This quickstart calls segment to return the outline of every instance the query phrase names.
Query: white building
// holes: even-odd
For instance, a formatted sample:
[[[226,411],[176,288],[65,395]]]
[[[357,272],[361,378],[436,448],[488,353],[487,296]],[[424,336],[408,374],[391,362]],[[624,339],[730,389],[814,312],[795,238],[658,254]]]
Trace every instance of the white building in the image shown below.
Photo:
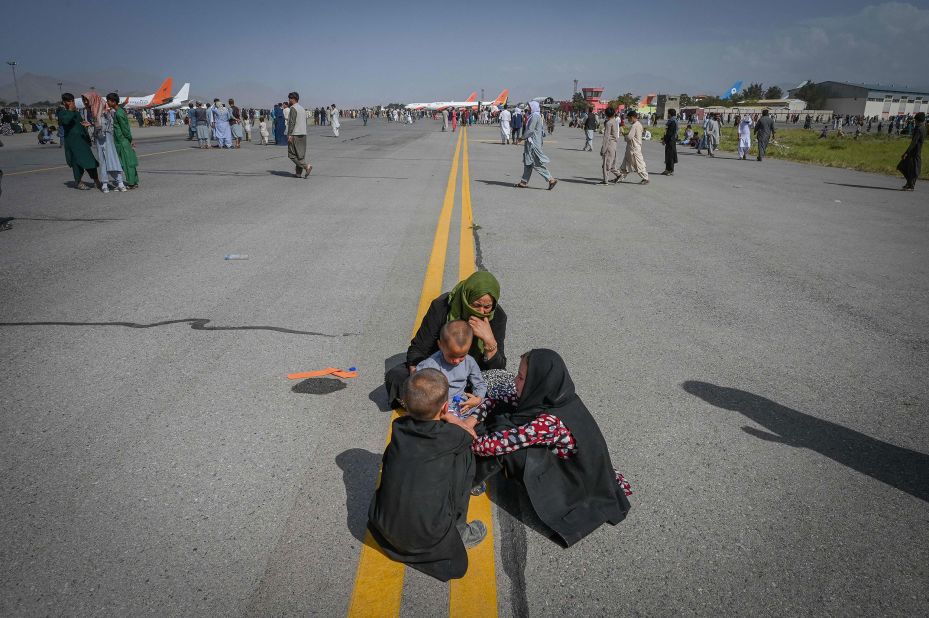
[[[893,116],[914,114],[920,111],[926,111],[929,106],[929,92],[876,84],[857,84],[845,82],[825,81],[814,84],[826,95],[826,108],[832,109],[836,115],[862,115],[868,117],[875,116],[886,118]],[[795,97],[798,89],[790,89],[790,96]]]

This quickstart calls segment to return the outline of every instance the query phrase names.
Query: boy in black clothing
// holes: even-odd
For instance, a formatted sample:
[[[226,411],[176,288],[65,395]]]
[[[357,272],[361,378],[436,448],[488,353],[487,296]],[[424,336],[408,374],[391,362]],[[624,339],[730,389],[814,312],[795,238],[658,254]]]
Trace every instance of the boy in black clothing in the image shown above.
[[[448,413],[448,381],[440,371],[429,368],[413,373],[402,386],[401,399],[408,414],[394,421],[391,440],[383,455],[381,481],[369,511],[368,529],[388,556],[443,581],[461,577],[466,573],[468,564],[466,549],[475,546],[485,538],[488,530],[482,521],[466,522],[469,498],[475,472],[474,458],[470,448],[474,433],[471,425]]]

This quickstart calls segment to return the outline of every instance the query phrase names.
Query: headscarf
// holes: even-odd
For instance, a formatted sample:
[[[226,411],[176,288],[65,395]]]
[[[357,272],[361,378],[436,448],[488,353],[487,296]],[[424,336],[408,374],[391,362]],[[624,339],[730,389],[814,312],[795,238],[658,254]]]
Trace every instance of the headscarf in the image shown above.
[[[510,420],[518,425],[529,422],[543,412],[551,411],[553,415],[558,416],[557,409],[569,405],[578,399],[573,382],[563,360],[558,353],[548,349],[535,349],[523,355],[527,368],[523,389],[517,408],[510,416]]]
[[[489,321],[493,319],[500,294],[499,282],[492,274],[486,271],[477,271],[457,284],[450,292],[448,298],[449,307],[448,322],[461,319],[467,320],[471,317],[485,318]],[[488,293],[494,299],[494,309],[488,314],[481,313],[472,307],[470,303]],[[475,336],[472,346],[472,350],[477,350],[482,356],[484,352],[483,341]]]
[[[96,92],[94,91],[90,91],[83,94],[82,97],[87,99],[88,103],[87,107],[91,113],[93,118],[93,123],[98,127],[102,121],[102,115],[106,109],[105,99]]]
[[[530,101],[529,105],[531,112],[530,121],[534,117],[541,117],[540,110],[540,104],[536,101]]]

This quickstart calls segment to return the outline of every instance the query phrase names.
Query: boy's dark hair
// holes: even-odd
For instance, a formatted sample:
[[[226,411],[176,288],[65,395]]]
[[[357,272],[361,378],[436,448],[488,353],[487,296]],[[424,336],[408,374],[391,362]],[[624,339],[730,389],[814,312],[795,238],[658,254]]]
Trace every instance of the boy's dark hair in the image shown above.
[[[667,113],[669,117],[674,117],[677,115],[677,111],[675,109],[671,108],[672,109],[669,109]]]
[[[616,115],[615,114],[615,110],[611,107],[607,107],[604,113],[607,118],[611,118]]]
[[[473,331],[467,321],[463,320],[453,320],[442,326],[439,335],[439,339],[443,342],[447,344],[451,343],[459,347],[469,346],[473,335]]]
[[[923,122],[926,120],[926,116],[925,112],[918,112],[915,116],[914,118],[915,122]]]
[[[636,110],[632,109],[631,109],[626,114],[628,118],[638,117],[638,114]]]
[[[109,101],[117,102],[117,104],[119,100],[119,96],[115,93],[111,92],[106,95],[106,100]]]
[[[762,111],[762,115],[764,116],[768,116],[769,114],[769,110],[767,109],[763,109]]]
[[[73,94],[69,92],[66,92],[61,95],[61,100],[64,102],[70,102],[74,101],[75,98]]]
[[[410,376],[403,384],[400,398],[404,407],[411,417],[418,420],[431,420],[447,400],[449,387],[447,379],[441,371],[431,368],[427,368],[418,371]]]
[[[288,94],[288,98],[291,98],[297,101],[299,101],[299,93],[295,92],[291,92]]]

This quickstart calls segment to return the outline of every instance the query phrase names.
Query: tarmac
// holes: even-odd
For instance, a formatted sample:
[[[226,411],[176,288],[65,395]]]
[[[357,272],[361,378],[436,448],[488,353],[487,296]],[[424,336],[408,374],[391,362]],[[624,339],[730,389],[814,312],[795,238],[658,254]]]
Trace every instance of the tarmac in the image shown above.
[[[390,420],[382,385],[384,364],[399,361],[413,325],[459,135],[430,120],[411,124],[347,121],[337,139],[324,127],[310,128],[311,178],[295,180],[284,147],[247,144],[241,149],[200,151],[186,141],[184,127],[138,129],[141,189],[108,195],[72,189],[61,148],[35,145],[33,135],[3,137],[1,217],[14,217],[11,230],[0,232],[0,436],[0,615],[345,616],[355,587],[366,517]],[[505,350],[513,371],[523,351],[546,346],[563,354],[581,397],[599,421],[615,464],[632,483],[631,513],[618,527],[604,526],[568,550],[546,538],[520,489],[507,480],[493,484],[494,579],[469,613],[512,617],[570,615],[912,616],[925,614],[929,599],[929,211],[924,183],[904,194],[900,178],[779,161],[737,161],[731,151],[710,160],[682,147],[675,176],[663,178],[661,145],[644,145],[652,183],[600,186],[599,135],[593,153],[581,152],[582,133],[559,125],[544,145],[559,185],[550,192],[536,175],[526,190],[512,188],[522,172],[522,148],[500,145],[496,127],[474,126],[467,132],[476,262],[498,276],[509,321]],[[399,611],[402,616],[449,616],[449,586],[406,568]],[[457,188],[442,289],[458,281],[461,190]],[[359,378],[287,381],[286,373],[357,366]]]

